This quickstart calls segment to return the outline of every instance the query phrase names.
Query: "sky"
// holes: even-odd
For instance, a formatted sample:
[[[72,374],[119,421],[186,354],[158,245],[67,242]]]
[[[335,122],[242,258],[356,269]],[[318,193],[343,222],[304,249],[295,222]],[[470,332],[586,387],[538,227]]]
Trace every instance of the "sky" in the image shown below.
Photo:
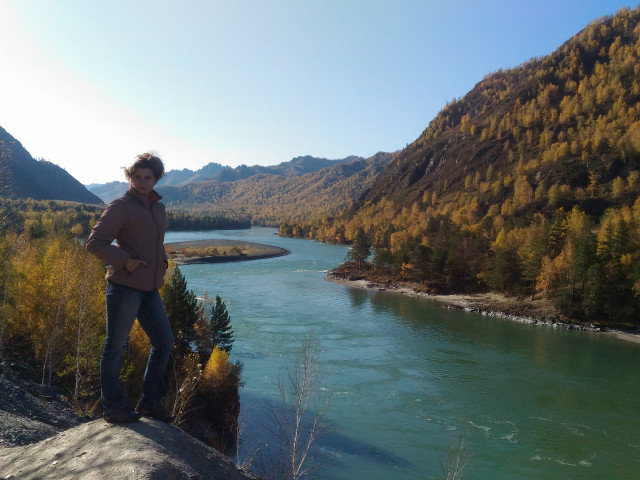
[[[34,158],[45,159],[59,165],[84,184],[124,181],[122,167],[130,165],[138,153],[155,150],[163,159],[167,170],[188,168],[194,171],[211,162],[234,167],[241,165],[275,165],[301,155],[338,159],[353,155],[368,157],[380,151],[393,152],[414,141],[448,101],[465,96],[486,74],[518,66],[534,57],[548,55],[592,21],[637,3],[610,0],[83,0],[0,0],[0,125],[18,140]]]

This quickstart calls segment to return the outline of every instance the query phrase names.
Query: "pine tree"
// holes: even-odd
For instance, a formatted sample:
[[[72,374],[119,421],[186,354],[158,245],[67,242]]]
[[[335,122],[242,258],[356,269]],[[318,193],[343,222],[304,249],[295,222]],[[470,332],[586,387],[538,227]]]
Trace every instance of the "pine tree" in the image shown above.
[[[199,304],[194,292],[188,289],[186,279],[177,266],[171,270],[168,281],[165,284],[161,292],[162,299],[167,313],[175,340],[176,353],[180,356],[184,356],[191,349],[191,344],[195,339],[195,325],[198,319],[199,313]]]
[[[347,260],[355,262],[360,269],[363,264],[367,259],[371,253],[369,245],[369,240],[362,227],[358,227],[355,234],[352,247],[347,256]]]
[[[210,319],[210,323],[212,327],[214,342],[214,347],[218,347],[228,353],[231,351],[233,342],[234,342],[233,331],[231,327],[230,317],[227,311],[226,306],[219,296],[216,296],[214,305],[211,310]]]
[[[214,305],[212,307],[208,318],[202,317],[198,323],[197,340],[197,347],[202,363],[206,362],[215,348],[217,347],[228,354],[231,351],[234,340],[230,317],[227,311],[226,306],[219,296],[216,296]]]

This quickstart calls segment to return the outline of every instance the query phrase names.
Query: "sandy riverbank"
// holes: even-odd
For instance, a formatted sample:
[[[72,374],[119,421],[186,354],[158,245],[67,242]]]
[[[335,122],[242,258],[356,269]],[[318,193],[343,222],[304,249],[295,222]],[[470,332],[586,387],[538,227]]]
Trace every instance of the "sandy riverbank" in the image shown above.
[[[165,244],[165,249],[169,258],[178,265],[230,262],[239,261],[257,260],[287,255],[291,253],[289,250],[274,246],[252,242],[233,240],[207,239],[209,240],[202,240],[178,242]]]
[[[425,293],[418,291],[409,284],[392,285],[378,283],[363,279],[355,280],[349,280],[328,274],[327,280],[356,288],[360,288],[397,293],[413,297],[420,297],[440,302],[444,308],[458,309],[490,316],[498,316],[517,322],[550,327],[606,333],[622,340],[640,343],[640,334],[611,329],[597,325],[574,322],[564,317],[555,309],[550,301],[545,299],[524,299],[506,296],[494,293],[437,295]]]

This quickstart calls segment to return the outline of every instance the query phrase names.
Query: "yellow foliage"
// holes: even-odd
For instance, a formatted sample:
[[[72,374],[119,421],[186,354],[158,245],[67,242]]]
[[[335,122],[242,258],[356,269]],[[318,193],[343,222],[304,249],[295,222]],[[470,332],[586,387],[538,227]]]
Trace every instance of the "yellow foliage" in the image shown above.
[[[409,240],[409,236],[408,232],[404,231],[396,232],[391,234],[390,239],[390,249],[392,253],[397,253]]]
[[[403,263],[401,267],[402,274],[405,275],[410,274],[415,268],[413,264],[407,263]]]
[[[205,366],[202,377],[202,387],[209,390],[218,389],[225,389],[237,384],[237,378],[233,371],[233,366],[229,360],[229,354],[217,346],[213,350]]]
[[[622,178],[618,176],[612,182],[611,187],[613,196],[617,198],[621,196],[624,191],[625,187],[625,183],[623,179]]]
[[[536,292],[541,293],[545,293],[547,292],[556,273],[554,263],[548,256],[543,256],[540,272],[536,280]]]
[[[633,263],[634,259],[632,254],[625,254],[621,256],[620,261],[622,265],[629,266],[633,265]]]
[[[501,229],[496,237],[495,241],[493,243],[492,248],[495,250],[506,247],[506,241],[507,235],[504,229]]]
[[[212,352],[204,370],[203,376],[206,381],[213,382],[221,379],[228,375],[230,367],[229,360],[229,354],[223,350],[216,346]]]

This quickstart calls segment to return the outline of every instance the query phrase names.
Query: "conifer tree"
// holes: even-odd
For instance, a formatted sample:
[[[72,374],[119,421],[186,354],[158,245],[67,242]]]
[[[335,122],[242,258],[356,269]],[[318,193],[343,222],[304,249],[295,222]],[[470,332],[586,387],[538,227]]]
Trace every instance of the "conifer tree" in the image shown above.
[[[199,309],[199,304],[194,292],[188,289],[186,279],[177,266],[174,266],[170,272],[169,277],[162,290],[161,294],[174,336],[175,340],[175,346],[177,354],[182,357],[189,351],[190,345],[195,339],[195,325],[198,319]]]
[[[225,304],[218,295],[216,296],[214,305],[212,307],[208,318],[204,318],[199,322],[198,337],[198,351],[202,360],[205,361],[209,358],[213,350],[217,347],[227,353],[231,351],[234,340],[230,318]]]
[[[362,227],[358,227],[355,234],[353,244],[351,249],[347,255],[347,260],[353,261],[357,264],[358,268],[361,268],[363,264],[367,259],[371,252],[369,246],[369,241]]]

